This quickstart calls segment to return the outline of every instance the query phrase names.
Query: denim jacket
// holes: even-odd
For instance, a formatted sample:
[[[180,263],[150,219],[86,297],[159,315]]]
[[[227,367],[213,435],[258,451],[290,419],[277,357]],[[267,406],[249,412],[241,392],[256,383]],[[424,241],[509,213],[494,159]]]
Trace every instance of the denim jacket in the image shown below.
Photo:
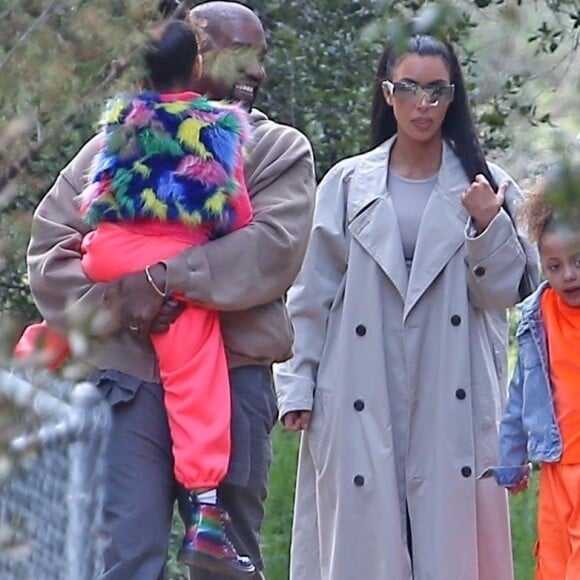
[[[500,426],[499,466],[491,469],[498,484],[507,487],[516,485],[529,473],[530,467],[527,461],[556,462],[560,460],[562,453],[562,440],[556,418],[549,376],[549,363],[545,330],[543,326],[540,308],[541,295],[548,285],[545,281],[536,291],[518,306],[522,314],[516,333],[518,344],[518,355],[515,369],[509,388],[507,404]]]

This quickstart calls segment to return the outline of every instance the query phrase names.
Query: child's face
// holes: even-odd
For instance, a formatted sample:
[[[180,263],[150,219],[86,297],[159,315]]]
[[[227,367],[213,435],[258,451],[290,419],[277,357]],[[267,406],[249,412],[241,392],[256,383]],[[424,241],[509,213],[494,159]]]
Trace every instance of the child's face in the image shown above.
[[[580,233],[575,233],[555,231],[543,234],[539,246],[539,251],[543,273],[550,285],[569,306],[580,307]]]

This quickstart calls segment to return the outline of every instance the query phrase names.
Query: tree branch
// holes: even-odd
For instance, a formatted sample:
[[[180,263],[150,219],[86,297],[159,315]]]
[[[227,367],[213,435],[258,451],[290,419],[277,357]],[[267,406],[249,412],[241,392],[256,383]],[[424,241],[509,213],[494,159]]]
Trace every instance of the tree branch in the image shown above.
[[[3,170],[0,176],[0,192],[23,170],[28,167],[30,163],[43,148],[62,132],[62,127],[72,123],[83,111],[82,103],[77,109],[67,115],[50,131],[45,136],[29,146],[27,150],[23,153],[15,160],[8,164],[7,168]],[[137,53],[138,49],[134,48],[124,59],[113,61],[110,65],[110,70],[106,78],[84,97],[77,101],[81,103],[90,102],[109,87],[112,83],[120,77],[130,64]]]
[[[4,67],[16,51],[44,21],[48,19],[56,4],[56,0],[53,0],[43,11],[32,24],[17,40],[12,47],[6,54],[4,58],[0,63],[0,73]]]

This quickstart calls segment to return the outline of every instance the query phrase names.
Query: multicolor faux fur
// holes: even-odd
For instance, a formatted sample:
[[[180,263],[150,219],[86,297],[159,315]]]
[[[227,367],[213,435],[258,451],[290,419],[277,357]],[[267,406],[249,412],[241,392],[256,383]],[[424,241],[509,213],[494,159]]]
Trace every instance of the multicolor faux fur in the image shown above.
[[[101,120],[104,138],[101,150],[94,160],[87,187],[81,196],[81,214],[92,227],[103,221],[117,222],[122,221],[153,220],[183,223],[192,226],[208,225],[217,232],[224,233],[233,221],[231,198],[237,194],[239,186],[235,178],[235,171],[243,145],[250,139],[249,116],[240,107],[212,102],[201,96],[188,100],[162,101],[158,93],[143,93],[133,96],[117,97],[109,102]]]

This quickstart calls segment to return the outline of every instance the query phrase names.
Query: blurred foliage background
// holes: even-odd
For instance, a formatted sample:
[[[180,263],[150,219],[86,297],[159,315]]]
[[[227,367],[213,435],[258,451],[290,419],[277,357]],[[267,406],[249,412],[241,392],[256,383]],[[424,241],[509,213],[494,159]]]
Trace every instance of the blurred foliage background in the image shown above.
[[[258,13],[266,28],[269,46],[266,63],[268,78],[257,104],[274,119],[296,126],[308,135],[314,147],[319,178],[337,160],[367,148],[371,80],[386,36],[400,37],[412,30],[445,34],[459,47],[478,126],[489,157],[500,161],[522,184],[553,164],[554,157],[580,149],[580,60],[578,50],[580,34],[580,0],[463,0],[432,2],[417,0],[259,0],[244,2]],[[104,98],[132,86],[137,73],[131,63],[133,51],[146,28],[157,19],[156,0],[0,0],[0,359],[7,357],[7,347],[24,323],[37,317],[27,286],[25,256],[32,210],[63,167],[93,132]],[[296,447],[296,438],[277,432],[275,436],[276,453],[264,543],[271,580],[285,580]],[[529,537],[520,534],[516,517],[515,547],[529,563]],[[518,563],[518,580],[531,579],[531,568]],[[180,579],[184,575],[172,563],[170,577]],[[534,511],[527,503],[524,512]]]
[[[580,0],[460,0],[434,3],[417,0],[257,0],[246,3],[262,17],[268,36],[267,81],[257,104],[275,119],[295,125],[309,136],[315,150],[319,177],[338,159],[366,148],[370,102],[369,89],[385,36],[402,36],[411,29],[444,33],[459,46],[481,135],[491,157],[501,159],[518,179],[535,174],[550,161],[550,149],[555,131],[564,142],[578,145],[579,58]],[[27,242],[31,211],[59,172],[93,131],[104,99],[119,90],[131,87],[136,73],[131,64],[131,53],[146,28],[158,18],[154,0],[0,0],[0,254],[0,313],[15,316],[22,322],[36,316],[26,285],[24,252]]]
[[[299,127],[313,141],[319,177],[337,160],[366,148],[370,105],[369,88],[386,34],[400,37],[411,29],[445,34],[458,45],[466,73],[475,116],[489,156],[501,159],[518,179],[533,175],[551,161],[550,151],[555,132],[566,143],[578,147],[580,63],[577,49],[580,33],[580,0],[463,0],[432,2],[417,0],[255,0],[246,3],[262,17],[268,36],[267,81],[257,104],[275,119]],[[144,32],[158,17],[154,0],[0,0],[0,254],[0,312],[24,321],[36,316],[26,285],[24,251],[27,243],[31,211],[59,172],[93,131],[104,98],[132,86],[137,72],[131,65],[131,53]]]

